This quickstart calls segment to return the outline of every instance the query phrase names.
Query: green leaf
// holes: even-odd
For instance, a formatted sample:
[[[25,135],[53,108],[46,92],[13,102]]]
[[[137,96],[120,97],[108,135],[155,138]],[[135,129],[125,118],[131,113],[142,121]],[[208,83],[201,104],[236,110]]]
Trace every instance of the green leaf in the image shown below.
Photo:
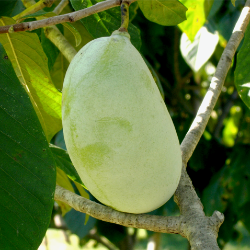
[[[211,10],[213,5],[214,5],[214,0],[205,0],[204,4],[204,8],[206,19],[209,15]]]
[[[72,32],[68,29],[64,29],[64,35],[65,37],[78,52],[85,44],[86,44],[92,40],[93,40],[93,38],[86,29],[83,24],[79,21],[75,22],[70,25],[79,32],[77,33],[82,37],[78,40],[80,40],[80,44],[76,46],[76,43],[73,36],[72,37]]]
[[[249,214],[250,201],[248,202],[243,206],[241,208],[238,212],[239,212],[239,217],[240,219],[244,224],[249,233],[250,233],[250,212]]]
[[[139,8],[137,1],[133,3],[129,6],[129,18],[131,22],[135,17],[136,17],[138,8]]]
[[[207,24],[202,27],[196,35],[194,41],[192,42],[190,41],[185,33],[183,33],[181,37],[180,48],[183,57],[186,62],[192,69],[192,70],[196,72],[200,70],[203,65],[207,62],[214,52],[217,45],[219,41],[219,36],[217,32],[213,29],[211,25]]]
[[[43,50],[37,35],[33,33],[23,32],[17,33],[0,34],[0,41],[3,45],[11,61],[16,74],[28,93],[46,136],[48,141],[62,128],[61,119],[61,94],[54,86],[51,80],[48,68],[47,58]],[[3,17],[0,21],[0,25],[10,25],[15,23],[11,18]]]
[[[142,0],[138,0],[138,4],[144,15],[147,19],[158,24],[166,26],[171,26],[176,25],[186,20],[186,14],[187,8],[181,3],[177,0],[150,0],[146,1]]]
[[[48,59],[48,69],[51,70],[58,56],[60,51],[58,49],[50,40],[46,37],[43,29],[41,29],[41,44],[44,51]]]
[[[213,1],[215,0],[211,1],[213,2],[213,4],[209,12],[209,15],[207,16],[207,11],[205,11],[207,17],[208,19],[213,17],[218,11],[220,9],[224,2],[222,1]],[[208,2],[209,2],[209,0],[205,1]]]
[[[25,16],[17,20],[17,22],[20,22],[26,19],[33,18],[44,18],[56,16],[57,15],[53,12],[47,12],[43,10],[40,10],[35,13]],[[61,24],[69,30],[70,30],[73,35],[74,35],[75,39],[76,47],[81,43],[81,36],[77,29],[70,23],[63,23]]]
[[[121,22],[121,18],[120,7],[116,7],[105,11],[100,12],[84,18],[80,20],[85,27],[92,36],[93,38],[97,38],[105,36],[109,36],[113,33],[112,32],[120,28]],[[131,37],[131,43],[139,50],[141,46],[141,42],[140,33],[139,29],[137,27],[130,23],[128,29],[128,31]],[[77,0],[70,0],[70,1],[72,5],[75,10],[80,10],[91,6],[99,2],[102,2],[102,0],[85,0],[81,1]]]
[[[0,17],[3,16],[7,16],[11,17],[16,15],[23,11],[26,8],[23,5],[22,0],[1,0],[0,3]]]
[[[79,183],[84,186],[78,174],[73,165],[67,152],[61,148],[58,147],[52,144],[50,144],[50,148],[54,156],[54,157],[57,167],[64,171],[70,179]]]
[[[250,69],[249,71],[250,57],[246,55],[250,55],[250,26],[248,26],[245,35],[244,41],[242,46],[237,56],[237,62],[235,72],[234,74],[235,78],[235,84],[239,95],[248,108],[250,108]]]
[[[44,18],[56,16],[57,15],[53,12],[47,12],[43,10],[40,10],[36,12],[22,17],[16,20],[17,23],[21,23],[20,22],[26,19],[33,18],[44,17]]]
[[[235,140],[237,137],[238,132],[239,128],[241,122],[240,121],[242,117],[242,111],[240,107],[238,106],[233,106],[230,110],[230,115],[228,118],[224,119],[223,123],[224,127],[222,132],[222,136],[223,142],[226,146],[230,147],[234,146],[235,142]]]
[[[63,26],[67,28],[74,36],[75,38],[76,47],[78,47],[81,43],[81,36],[77,29],[70,23],[63,23]]]
[[[187,20],[183,22],[178,25],[181,30],[188,36],[189,40],[193,41],[197,33],[200,29],[205,23],[206,19],[206,12],[204,8],[206,0],[199,0],[201,1],[193,0],[180,0],[180,2],[188,8],[187,14]]]
[[[0,186],[0,249],[13,250],[21,249],[30,250],[37,250],[44,236],[50,221],[54,201],[53,199],[55,188],[56,174],[54,161],[45,136],[29,97],[17,78],[10,61],[1,44],[0,45],[0,121],[0,173],[1,177]]]
[[[235,212],[239,211],[241,207],[250,201],[250,159],[249,155],[250,147],[249,145],[240,145],[236,147],[235,147],[228,160],[227,161],[227,168],[227,172],[224,177],[226,182],[227,182],[227,189],[231,190],[233,199],[233,205]]]
[[[61,91],[63,86],[63,83],[66,72],[69,65],[69,63],[67,59],[61,54],[63,53],[59,53],[59,54],[51,70],[50,74],[56,88]]]
[[[202,197],[202,203],[204,206],[205,212],[207,216],[211,216],[215,210],[217,210],[221,212],[224,212],[226,208],[228,203],[227,201],[230,195],[228,194],[224,185],[223,184],[223,176],[225,171],[224,167],[222,170],[213,177],[208,186],[204,189]]]

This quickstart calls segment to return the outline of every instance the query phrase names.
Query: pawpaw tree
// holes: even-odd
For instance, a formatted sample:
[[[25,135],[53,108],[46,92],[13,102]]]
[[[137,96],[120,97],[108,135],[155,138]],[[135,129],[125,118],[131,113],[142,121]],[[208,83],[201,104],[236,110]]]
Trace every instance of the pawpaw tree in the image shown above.
[[[166,247],[173,249],[237,249],[250,243],[250,219],[249,215],[250,201],[250,168],[249,164],[250,134],[249,68],[250,29],[248,25],[250,17],[250,1],[176,0],[108,0],[104,1],[76,0],[5,0],[0,2],[0,165],[0,249],[7,250],[18,249],[37,250],[44,246],[51,247],[51,232],[64,232],[71,241],[76,234],[79,242],[77,247],[104,247],[108,249],[160,249]],[[89,176],[85,181],[74,160],[71,151],[65,143],[62,122],[62,91],[66,73],[81,51],[87,54],[80,66],[76,62],[71,68],[75,72],[67,81],[74,82],[78,73],[87,72],[83,77],[90,80],[98,73],[97,81],[91,83],[82,96],[78,95],[77,104],[68,103],[67,110],[80,107],[74,119],[85,133],[81,141],[92,141],[91,132],[97,142],[104,141],[112,142],[112,152],[125,155],[115,171],[102,172],[96,168],[102,158],[106,169],[117,164],[102,144],[82,153],[83,167],[87,163],[101,179],[93,177],[100,192],[109,198],[117,194],[121,179],[125,180],[124,195],[118,194],[118,200],[123,205],[128,189],[133,201],[129,206],[136,207],[143,198],[147,207],[155,204],[154,198],[168,193],[167,187],[171,185],[170,178],[164,183],[164,172],[168,167],[168,161],[164,157],[169,154],[174,159],[182,157],[182,166],[174,162],[173,169],[182,168],[180,180],[172,198],[153,211],[138,214],[102,204],[102,199],[88,188]],[[89,44],[109,36],[118,29],[129,34],[131,45],[136,50],[149,74],[158,100],[168,112],[179,142],[176,147],[170,142],[157,144],[165,138],[159,126],[165,118],[157,116],[153,101],[154,95],[145,101],[145,74],[138,71],[132,54],[121,60],[119,47],[108,56],[102,50],[104,46],[96,46],[92,54]],[[132,139],[125,135],[130,128],[127,122],[118,117],[119,111],[131,115],[139,107],[140,113],[133,115],[136,121],[143,121]],[[111,120],[98,117],[100,126],[96,127],[96,113],[109,103],[108,111],[119,119]],[[110,91],[96,86],[111,80],[111,74],[122,86],[113,85]],[[127,91],[125,76],[143,81]],[[166,161],[166,167],[159,168],[159,162]],[[152,149],[142,150],[149,141]],[[112,180],[117,186],[107,189]],[[80,117],[84,110],[88,110],[87,116]],[[124,142],[128,151],[120,150]],[[147,167],[151,175],[144,178]],[[133,167],[138,176],[129,172]],[[176,152],[170,154],[166,147]],[[140,179],[140,190],[136,183]],[[139,169],[141,162],[146,166]],[[104,59],[100,60],[100,52]],[[107,101],[103,105],[100,100]],[[176,151],[181,150],[181,156]]]

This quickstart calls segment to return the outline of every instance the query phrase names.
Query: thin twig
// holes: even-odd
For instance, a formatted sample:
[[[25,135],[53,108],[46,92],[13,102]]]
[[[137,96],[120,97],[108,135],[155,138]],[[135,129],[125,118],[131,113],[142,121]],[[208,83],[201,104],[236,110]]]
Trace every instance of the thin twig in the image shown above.
[[[68,5],[69,1],[70,0],[61,0],[61,2],[57,5],[53,11],[55,14],[59,15],[66,6]]]
[[[4,26],[0,27],[0,34],[3,33],[14,32],[27,31],[27,30],[31,31],[40,28],[54,25],[67,22],[74,22],[91,15],[117,6],[120,6],[121,2],[120,0],[108,0],[106,1],[100,2],[88,8],[77,11],[70,13],[49,18],[36,21],[21,23],[13,25]],[[131,3],[137,1],[135,0],[130,0],[129,2]]]
[[[249,22],[250,16],[250,0],[247,0],[245,7],[243,9],[234,29],[230,39],[219,61],[214,77],[212,78],[210,86],[205,96],[201,105],[193,122],[181,145],[182,155],[184,165],[186,165],[198,143],[204,131],[210,117],[212,111],[216,103],[220,93],[225,80],[227,74],[230,68],[231,63],[236,50],[244,36],[245,31]]]

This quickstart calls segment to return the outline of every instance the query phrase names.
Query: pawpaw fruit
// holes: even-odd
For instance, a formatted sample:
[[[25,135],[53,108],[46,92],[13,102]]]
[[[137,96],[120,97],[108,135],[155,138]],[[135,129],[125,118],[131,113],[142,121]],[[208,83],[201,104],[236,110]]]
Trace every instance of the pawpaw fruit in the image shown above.
[[[104,37],[93,40],[84,46],[75,56],[69,66],[64,80],[63,89],[62,117],[64,137],[69,155],[75,167],[83,182],[94,197],[102,203],[119,211],[131,213],[144,213],[149,212],[159,207],[168,201],[174,193],[178,185],[180,179],[182,162],[179,141],[171,118],[155,82],[141,55],[131,43],[129,33],[116,31],[109,37]]]

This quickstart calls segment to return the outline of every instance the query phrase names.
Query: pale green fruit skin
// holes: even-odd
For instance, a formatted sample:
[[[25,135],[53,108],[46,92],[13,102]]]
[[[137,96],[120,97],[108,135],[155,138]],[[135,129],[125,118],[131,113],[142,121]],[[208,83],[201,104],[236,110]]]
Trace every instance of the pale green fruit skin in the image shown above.
[[[140,54],[131,43],[128,34],[116,31],[112,36],[95,39],[82,48],[73,59],[67,71],[64,81],[62,115],[64,136],[68,152],[73,163],[83,182],[92,194],[101,202],[119,211],[131,213],[144,213],[154,210],[168,201],[174,193],[178,185],[181,173],[181,153],[179,143],[173,123],[152,76]]]

